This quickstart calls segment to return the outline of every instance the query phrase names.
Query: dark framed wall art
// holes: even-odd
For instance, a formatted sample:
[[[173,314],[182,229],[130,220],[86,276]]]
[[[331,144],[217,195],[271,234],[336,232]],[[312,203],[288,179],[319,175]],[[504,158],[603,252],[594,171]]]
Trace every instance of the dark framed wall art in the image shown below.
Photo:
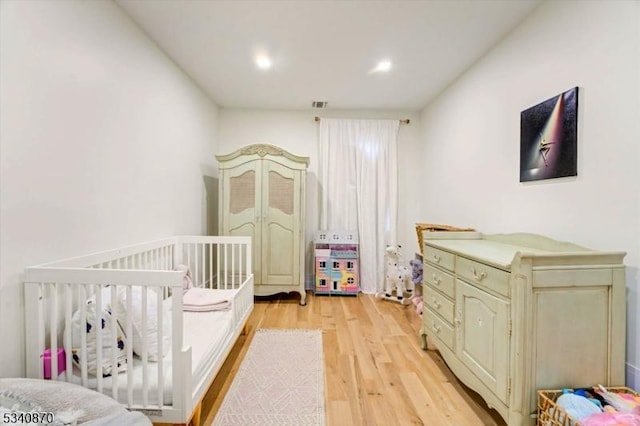
[[[520,163],[520,182],[571,176],[577,176],[577,136],[578,86],[571,89],[521,112]]]

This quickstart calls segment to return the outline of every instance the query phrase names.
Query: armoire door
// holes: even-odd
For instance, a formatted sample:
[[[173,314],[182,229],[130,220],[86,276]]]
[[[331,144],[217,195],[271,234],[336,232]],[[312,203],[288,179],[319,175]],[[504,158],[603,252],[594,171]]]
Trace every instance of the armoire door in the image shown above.
[[[289,168],[273,161],[262,160],[262,195],[261,241],[256,242],[256,246],[261,248],[262,267],[261,272],[261,283],[265,285],[294,285],[299,284],[301,272],[300,248],[301,240],[301,210],[301,179],[300,172]]]
[[[260,257],[261,253],[261,242],[262,234],[260,228],[262,212],[261,207],[262,195],[260,189],[262,184],[261,161],[249,161],[234,168],[226,170],[224,176],[225,181],[223,187],[229,189],[223,193],[223,207],[224,211],[221,231],[222,235],[239,236],[251,236],[253,248],[252,253],[255,277],[260,277],[261,269]]]

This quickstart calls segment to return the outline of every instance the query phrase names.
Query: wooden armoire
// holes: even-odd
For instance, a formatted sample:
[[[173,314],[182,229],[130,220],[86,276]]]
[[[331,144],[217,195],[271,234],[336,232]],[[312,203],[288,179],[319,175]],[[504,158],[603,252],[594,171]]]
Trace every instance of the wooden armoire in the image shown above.
[[[294,155],[276,146],[264,144],[244,146],[229,155],[216,155],[219,165],[219,231],[221,235],[239,235],[252,237],[253,247],[254,295],[263,296],[284,292],[299,292],[301,297],[300,304],[306,305],[306,297],[304,277],[305,235],[305,181],[309,158]]]

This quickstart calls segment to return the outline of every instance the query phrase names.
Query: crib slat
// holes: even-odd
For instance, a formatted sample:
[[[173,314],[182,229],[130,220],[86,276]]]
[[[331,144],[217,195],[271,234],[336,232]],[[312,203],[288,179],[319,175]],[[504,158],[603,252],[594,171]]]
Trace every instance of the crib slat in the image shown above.
[[[171,301],[172,305],[171,312],[172,317],[171,330],[172,335],[171,350],[172,360],[183,359],[184,363],[180,362],[172,362],[171,368],[172,380],[172,385],[171,394],[174,407],[179,407],[182,405],[181,396],[184,392],[190,392],[190,389],[184,389],[180,384],[184,382],[179,379],[181,374],[191,374],[191,350],[188,351],[188,356],[185,360],[181,355],[183,340],[183,301],[182,297],[172,297]]]
[[[244,248],[242,244],[240,244],[239,251],[239,261],[238,265],[239,277],[239,285],[240,287],[246,278],[244,274],[244,265],[245,253]]]
[[[167,270],[172,270],[177,266],[173,263],[174,261],[174,249],[173,245],[169,246],[168,245],[167,264]]]
[[[236,263],[235,261],[235,250],[236,246],[233,242],[231,245],[232,258],[232,262],[231,273],[232,288],[236,289],[235,282]]]
[[[163,322],[167,320],[163,318],[163,304],[162,293],[160,290],[157,294],[157,318],[158,340],[157,344],[158,350],[157,356],[158,360],[157,367],[157,383],[158,403],[158,407],[162,407],[163,403],[164,383],[163,365],[164,367],[163,356],[164,352],[163,341],[163,333],[164,329]]]
[[[102,287],[99,285],[93,287],[96,297],[95,318],[95,322],[94,326],[96,330],[96,366],[97,388],[99,392],[103,392],[103,376],[102,367],[103,363],[102,356],[102,344],[103,342],[101,322],[102,316]]]
[[[239,266],[238,264],[239,272],[239,280],[241,286],[242,284],[246,278],[245,273],[244,266],[245,268],[245,254],[244,245],[240,244],[239,253],[240,253]]]
[[[85,285],[81,285],[78,294],[78,304],[80,307],[81,316],[80,343],[81,374],[82,384],[86,388],[88,384],[87,348],[87,338],[86,334],[82,328],[86,323],[87,319],[86,304],[86,289]]]
[[[128,368],[133,366],[133,339],[131,339],[126,346],[127,350],[127,382],[127,401],[130,408],[133,404],[133,379],[131,370]],[[131,312],[132,312],[132,287],[127,285],[126,290],[126,336],[133,336]]]
[[[161,262],[160,269],[164,270],[168,270],[167,259],[167,247],[165,246],[164,245],[161,249]]]
[[[112,397],[117,400],[118,398],[118,389],[119,369],[117,364],[118,344],[117,338],[118,338],[116,317],[116,313],[114,309],[117,298],[116,294],[117,290],[116,285],[111,286],[111,295],[110,299],[112,303],[110,309],[111,313],[110,318],[110,328],[112,337],[111,346],[112,378]],[[118,264],[118,268],[121,267],[119,259]]]
[[[201,278],[202,283],[202,287],[205,287],[206,279],[205,273],[206,273],[206,253],[206,245],[204,244],[199,244],[201,248],[202,252],[202,280]]]
[[[220,289],[220,263],[221,259],[220,254],[220,243],[216,244],[216,254],[217,258],[216,267],[216,289]]]
[[[142,285],[141,290],[142,317],[141,319],[142,341],[142,364],[143,368],[142,373],[143,391],[142,396],[144,408],[148,406],[148,344],[147,339],[148,341],[147,310],[148,307],[147,302],[147,287]]]
[[[243,261],[244,257],[243,246],[244,245],[240,244],[238,246],[238,266],[237,264],[238,272],[238,288],[243,282],[243,268],[244,266]]]
[[[52,293],[51,296],[52,303],[50,311],[50,339],[51,361],[51,380],[57,380],[58,364],[58,359],[57,355],[58,347],[58,294],[56,283],[51,283],[50,289]]]
[[[190,245],[186,244],[188,245],[185,245],[187,256],[187,261],[186,265],[189,267],[191,267],[191,260]],[[195,274],[192,278],[194,279],[194,286],[196,285],[195,278],[196,278]]]
[[[73,369],[72,360],[72,344],[71,340],[72,320],[72,304],[73,300],[72,295],[72,289],[71,284],[65,284],[65,324],[64,345],[65,351],[66,371],[65,375],[66,381],[70,381]]]
[[[224,244],[224,288],[228,290],[228,275],[229,271],[228,266],[228,244]]]
[[[34,362],[27,362],[27,376],[31,378],[43,378],[43,364],[40,359],[40,355],[45,351],[45,340],[46,333],[45,326],[46,320],[44,310],[44,284],[40,282],[36,284],[30,285],[25,288],[25,311],[29,313],[35,312],[37,321],[34,326],[34,342],[27,341],[27,356],[32,356],[37,353],[38,359]],[[28,319],[27,330],[32,330],[32,319]]]
[[[199,265],[198,250],[198,246],[195,244],[189,246],[193,247],[194,254],[194,268],[193,279],[198,285],[196,286],[200,287],[198,280],[200,276],[199,275],[199,269],[200,271]]]
[[[208,289],[213,287],[213,281],[212,277],[213,271],[213,244],[208,244],[209,258],[209,265],[208,263],[209,271],[209,278],[208,283],[209,281],[209,285]]]

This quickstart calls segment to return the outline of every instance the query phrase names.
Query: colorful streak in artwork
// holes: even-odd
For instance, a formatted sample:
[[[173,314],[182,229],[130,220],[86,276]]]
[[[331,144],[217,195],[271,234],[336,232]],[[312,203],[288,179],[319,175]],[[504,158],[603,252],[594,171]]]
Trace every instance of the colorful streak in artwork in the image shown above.
[[[562,117],[563,97],[559,96],[554,108],[538,138],[537,144],[532,144],[532,152],[530,152],[531,164],[531,169],[539,168],[543,168],[548,169],[551,165],[551,169],[555,166],[560,148],[562,132]],[[547,173],[547,170],[542,169],[542,173]]]

